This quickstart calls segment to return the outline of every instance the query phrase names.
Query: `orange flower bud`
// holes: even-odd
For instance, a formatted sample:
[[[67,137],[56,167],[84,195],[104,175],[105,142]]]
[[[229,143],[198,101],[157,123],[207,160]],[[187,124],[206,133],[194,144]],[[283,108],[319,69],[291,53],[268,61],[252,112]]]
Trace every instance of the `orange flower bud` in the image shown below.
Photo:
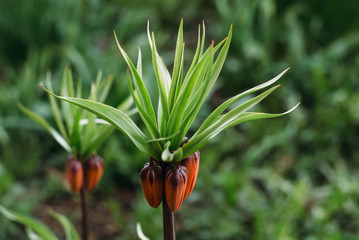
[[[183,201],[185,192],[188,175],[188,171],[187,171],[186,167],[179,165],[175,166],[171,166],[167,167],[166,171],[165,182],[165,192],[167,204],[170,210],[174,212],[178,210]]]
[[[85,163],[85,167],[86,175],[85,173],[86,181],[86,188],[87,190],[91,190],[95,187],[96,187],[102,176],[104,171],[104,162],[102,158],[95,154],[94,153]]]
[[[69,156],[67,159],[65,167],[66,175],[68,181],[73,192],[79,192],[81,189],[83,182],[83,170],[82,163],[73,156]]]
[[[157,164],[152,158],[150,158],[150,162],[145,164],[143,168],[140,173],[142,188],[146,199],[150,206],[156,208],[159,206],[162,201],[163,197],[164,187],[164,175],[162,167]]]
[[[180,162],[181,165],[187,168],[188,174],[188,178],[186,186],[185,194],[184,199],[186,199],[191,193],[195,185],[198,173],[199,167],[200,157],[200,153],[201,152],[197,151],[196,152],[189,156],[185,159]]]

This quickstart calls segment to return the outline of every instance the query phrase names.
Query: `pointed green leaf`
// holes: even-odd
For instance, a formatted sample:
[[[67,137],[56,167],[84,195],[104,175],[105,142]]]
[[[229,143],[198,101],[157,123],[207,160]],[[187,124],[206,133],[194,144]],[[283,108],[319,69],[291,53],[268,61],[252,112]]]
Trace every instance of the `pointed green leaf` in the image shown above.
[[[61,224],[65,231],[66,236],[66,240],[80,240],[80,237],[78,233],[72,223],[63,215],[57,213],[52,210],[50,210],[49,213]]]
[[[113,75],[110,75],[104,79],[97,84],[96,85],[96,101],[100,102],[104,102],[109,92],[112,85],[113,79]]]
[[[300,103],[294,106],[294,107],[287,111],[282,113],[272,114],[274,113],[268,113],[252,112],[248,112],[244,113],[235,121],[230,125],[227,128],[235,126],[245,122],[250,121],[262,119],[274,118],[286,115],[293,111],[298,107]]]
[[[100,103],[89,100],[77,98],[65,97],[58,96],[49,91],[42,86],[48,93],[58,98],[68,102],[74,104],[91,112],[95,114],[101,118],[107,121],[127,135],[140,150],[145,153],[154,156],[159,154],[150,150],[146,147],[146,143],[149,139],[126,114],[119,110],[110,106]]]
[[[229,107],[234,103],[243,97],[267,87],[273,84],[281,78],[289,69],[290,68],[287,68],[275,77],[272,79],[264,83],[254,87],[244,92],[232,97],[223,103],[210,114],[198,130],[197,133],[200,133],[205,130],[209,126],[214,123],[220,115],[221,114]]]
[[[211,125],[207,127],[204,131],[198,134],[197,131],[194,135],[183,147],[183,157],[186,157],[203,147],[206,144],[214,137],[222,131],[233,124],[244,112],[258,103],[280,86],[278,85],[253,98],[238,106],[222,116],[215,122]]]
[[[57,103],[55,98],[53,96],[49,95],[50,104],[52,109],[53,115],[58,128],[61,134],[68,143],[69,139],[68,133],[65,128],[62,117],[60,112],[59,107]],[[53,91],[52,87],[51,78],[51,74],[52,73],[48,72],[46,78],[47,84],[50,91]]]
[[[151,118],[153,122],[156,122],[156,118],[153,106],[148,92],[144,83],[137,70],[130,59],[126,53],[122,48],[120,45],[115,32],[114,33],[117,45],[123,57],[131,71],[135,86],[135,90],[138,95],[140,101],[142,105],[146,110]]]
[[[55,129],[50,126],[46,120],[32,111],[22,105],[23,104],[18,103],[18,106],[21,111],[29,117],[33,119],[35,121],[47,131],[59,144],[61,146],[68,152],[71,153],[71,148],[67,142]]]
[[[38,221],[34,219],[24,215],[8,210],[2,206],[0,204],[0,211],[4,216],[10,220],[20,223],[25,226],[29,228],[37,235],[42,239],[45,240],[58,240],[58,238],[44,225]]]
[[[153,138],[157,138],[160,137],[160,134],[157,128],[156,124],[157,123],[153,121],[146,110],[147,109],[144,109],[134,90],[132,86],[130,78],[129,71],[127,71],[127,78],[130,92],[134,100],[141,118],[142,120],[145,124],[150,133]]]
[[[183,83],[179,96],[176,102],[169,118],[168,123],[166,135],[172,134],[178,131],[186,108],[191,98],[193,93],[197,89],[194,89],[197,81],[202,81],[205,76],[206,71],[210,66],[211,60],[210,56],[213,50],[213,46],[212,44],[203,56],[194,69],[191,75],[188,80]]]
[[[74,95],[73,86],[72,75],[71,71],[69,67],[66,67],[64,71],[62,80],[61,85],[61,94],[62,96],[73,97]],[[70,104],[63,101],[61,102],[62,110],[62,115],[66,123],[67,127],[67,129],[69,129],[71,135],[71,132],[73,124],[73,110]]]
[[[179,27],[176,45],[174,62],[172,75],[172,79],[169,96],[169,107],[171,110],[173,106],[180,89],[182,79],[181,78],[181,72],[183,68],[184,43],[183,42],[183,19],[181,19],[181,22]]]
[[[166,124],[166,120],[168,119],[169,113],[168,99],[167,98],[169,90],[170,82],[171,81],[166,72],[167,70],[159,56],[157,52],[155,42],[154,35],[152,32],[152,41],[149,43],[152,43],[151,49],[152,53],[152,58],[153,66],[156,78],[158,90],[160,98],[161,104],[161,115],[163,115],[162,124]]]

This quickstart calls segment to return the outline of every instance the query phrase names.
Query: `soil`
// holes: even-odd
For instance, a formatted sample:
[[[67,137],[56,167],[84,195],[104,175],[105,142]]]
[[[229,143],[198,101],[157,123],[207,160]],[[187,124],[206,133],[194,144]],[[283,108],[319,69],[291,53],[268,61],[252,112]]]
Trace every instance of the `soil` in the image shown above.
[[[74,225],[81,236],[81,217],[80,194],[75,194],[71,198],[63,199],[49,199],[45,201],[36,209],[34,214],[40,221],[44,223],[61,239],[65,239],[65,234],[63,229],[59,222],[48,213],[48,210],[51,209],[69,218]],[[114,219],[108,205],[104,199],[100,199],[98,196],[88,193],[87,196],[88,200],[89,218],[89,225],[90,235],[89,240],[98,240],[96,239],[111,240],[117,239],[121,234],[122,230],[119,222]],[[132,212],[131,203],[135,197],[134,193],[128,190],[120,190],[113,194],[112,199],[122,199],[115,204],[119,205],[115,207],[120,209],[122,213],[129,214]]]

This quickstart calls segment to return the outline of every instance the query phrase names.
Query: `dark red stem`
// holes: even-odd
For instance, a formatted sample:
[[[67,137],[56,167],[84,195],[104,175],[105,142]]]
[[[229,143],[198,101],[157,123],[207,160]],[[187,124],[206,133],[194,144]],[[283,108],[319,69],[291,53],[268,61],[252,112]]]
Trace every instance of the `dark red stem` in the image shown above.
[[[170,210],[167,204],[165,193],[163,195],[162,207],[163,221],[163,226],[164,240],[175,240],[176,238],[175,225],[174,212]],[[161,161],[161,165],[164,171],[165,171],[167,166],[169,166],[169,164],[162,162]],[[165,175],[164,173],[164,177],[165,179]]]
[[[164,240],[175,240],[176,238],[175,227],[174,212],[171,211],[168,206],[166,200],[165,196],[164,196],[162,204],[163,218],[163,224]]]
[[[88,213],[87,209],[86,192],[84,184],[81,189],[81,201],[82,219],[82,240],[88,240]]]

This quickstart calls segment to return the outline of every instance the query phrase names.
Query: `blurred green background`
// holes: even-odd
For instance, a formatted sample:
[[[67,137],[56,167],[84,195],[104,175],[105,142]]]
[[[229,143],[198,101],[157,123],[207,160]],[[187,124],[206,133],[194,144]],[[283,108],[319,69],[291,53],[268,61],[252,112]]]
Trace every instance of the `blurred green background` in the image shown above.
[[[184,0],[116,1],[84,0],[80,1],[66,0],[0,0],[0,203],[9,208],[36,217],[47,224],[62,236],[61,228],[45,211],[50,208],[68,216],[77,226],[80,218],[79,197],[72,195],[64,186],[64,165],[67,154],[37,124],[22,114],[16,106],[18,101],[46,118],[52,119],[48,98],[38,85],[45,77],[47,70],[51,70],[55,89],[59,84],[64,67],[69,64],[75,75],[89,87],[100,69],[105,75],[114,74],[115,81],[107,103],[115,106],[129,94],[125,77],[126,66],[115,44],[112,30],[115,29],[121,43],[134,61],[138,46],[142,48],[144,75],[150,86],[154,77],[146,32],[146,21],[150,19],[151,29],[155,32],[159,52],[168,66],[172,64],[179,19],[184,18],[187,66],[194,51],[197,38],[197,25],[205,20],[208,45],[212,39],[218,42],[225,37],[231,23],[235,24],[233,38],[228,57],[214,91],[194,124],[195,129],[209,112],[229,97],[270,79],[290,65],[291,69],[280,81],[283,86],[254,110],[268,112],[282,112],[301,100],[301,106],[288,116],[270,120],[261,120],[244,124],[221,134],[201,151],[201,161],[198,180],[194,191],[176,214],[178,239],[271,239],[276,240],[305,239],[358,239],[359,229],[359,5],[356,0],[337,1],[333,0],[301,1],[297,0],[204,0],[194,1]],[[89,198],[91,213],[91,228],[94,239],[136,239],[136,221],[141,223],[144,233],[152,239],[162,239],[161,210],[148,207],[141,189],[139,171],[147,160],[122,134],[116,131],[98,152],[106,161],[105,174],[98,188]],[[25,239],[24,230],[0,216],[0,239]]]

